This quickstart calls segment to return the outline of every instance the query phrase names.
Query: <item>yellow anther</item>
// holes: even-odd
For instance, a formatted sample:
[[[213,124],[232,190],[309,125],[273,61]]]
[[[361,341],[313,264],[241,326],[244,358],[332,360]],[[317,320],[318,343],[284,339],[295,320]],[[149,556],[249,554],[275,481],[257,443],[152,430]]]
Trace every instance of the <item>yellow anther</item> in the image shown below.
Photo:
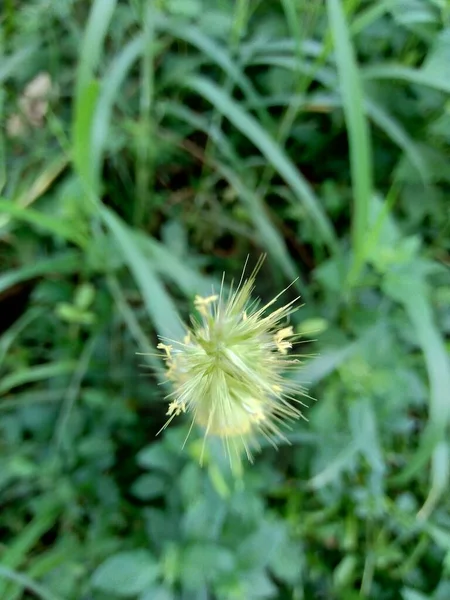
[[[194,300],[194,304],[196,308],[203,316],[207,316],[208,313],[207,308],[210,304],[214,302],[218,299],[218,295],[212,295],[208,297],[205,298],[198,295],[197,294]]]
[[[179,401],[175,400],[169,404],[168,410],[166,414],[170,416],[174,414],[178,417],[182,412],[184,413],[186,412],[186,408],[184,403],[180,403]]]
[[[174,348],[170,345],[167,345],[161,342],[157,345],[157,349],[160,349],[165,351],[167,358],[171,359],[171,350]]]
[[[293,335],[293,329],[291,325],[278,331],[274,336],[274,340],[279,352],[283,354],[287,354],[288,349],[292,348],[292,344],[284,339],[287,337]]]

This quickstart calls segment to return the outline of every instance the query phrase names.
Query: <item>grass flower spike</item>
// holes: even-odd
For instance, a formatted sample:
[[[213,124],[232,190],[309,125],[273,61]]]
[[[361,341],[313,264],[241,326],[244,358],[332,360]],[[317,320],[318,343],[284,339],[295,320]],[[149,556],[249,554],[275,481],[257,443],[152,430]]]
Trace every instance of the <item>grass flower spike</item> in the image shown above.
[[[301,386],[285,377],[286,370],[298,367],[298,357],[289,355],[295,337],[292,326],[287,325],[287,317],[298,308],[296,299],[271,312],[272,307],[285,290],[263,306],[259,307],[259,300],[251,300],[255,279],[265,257],[262,257],[246,281],[242,275],[238,288],[225,294],[223,280],[220,293],[205,298],[198,296],[193,301],[201,319],[191,318],[191,326],[183,341],[163,339],[158,346],[166,363],[168,380],[172,383],[173,390],[169,395],[168,419],[164,428],[177,416],[188,412],[193,416],[189,433],[195,423],[204,428],[204,439],[211,435],[221,437],[230,459],[244,450],[251,461],[253,448],[258,448],[258,435],[262,435],[276,448],[277,440],[285,439],[280,428],[303,415],[296,405],[302,404],[297,396],[306,394]]]

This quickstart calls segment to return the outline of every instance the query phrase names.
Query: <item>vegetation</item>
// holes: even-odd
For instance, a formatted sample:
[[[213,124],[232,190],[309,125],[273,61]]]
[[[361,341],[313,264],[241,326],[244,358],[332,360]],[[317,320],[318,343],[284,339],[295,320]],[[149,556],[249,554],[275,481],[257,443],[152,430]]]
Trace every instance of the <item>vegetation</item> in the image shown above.
[[[449,426],[450,240],[448,192],[450,185],[450,6],[446,0],[280,0],[160,0],[156,2],[104,0],[5,0],[1,14],[0,137],[0,599],[87,600],[203,600],[312,599],[447,600],[450,596]],[[157,437],[167,418],[166,393],[135,353],[154,353],[160,336],[177,337],[197,295],[209,295],[223,278],[239,280],[247,255],[252,268],[262,253],[269,255],[257,279],[257,294],[265,303],[296,279],[281,301],[284,305],[300,294],[305,305],[291,316],[290,324],[306,343],[301,348],[308,356],[291,385],[305,384],[316,399],[305,412],[309,422],[296,421],[277,452],[268,443],[238,478],[231,472],[220,443],[208,447],[201,467],[202,432],[194,433],[181,449],[191,421],[181,414]],[[149,355],[146,366],[163,365]]]

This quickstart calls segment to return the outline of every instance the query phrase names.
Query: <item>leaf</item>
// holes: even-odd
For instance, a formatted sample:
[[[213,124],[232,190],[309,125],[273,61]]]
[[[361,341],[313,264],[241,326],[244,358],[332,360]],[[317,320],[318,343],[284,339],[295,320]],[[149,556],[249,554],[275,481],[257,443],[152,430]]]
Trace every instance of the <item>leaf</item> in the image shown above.
[[[246,600],[257,600],[265,598],[272,599],[276,597],[278,589],[265,570],[257,570],[244,575],[245,595]]]
[[[312,489],[317,490],[327,485],[336,479],[341,472],[351,468],[358,453],[359,449],[359,443],[356,441],[350,443],[336,455],[334,459],[320,472],[314,475],[308,482],[308,486]]]
[[[278,549],[278,545],[282,543],[284,536],[284,531],[280,523],[273,521],[267,521],[262,523],[259,529],[254,533],[242,540],[237,550],[237,557],[240,565],[247,569],[259,569],[268,565]]]
[[[140,450],[136,458],[138,463],[142,468],[153,469],[159,469],[165,472],[171,473],[176,465],[173,454],[166,449],[162,444],[158,444],[152,443],[152,444]]]
[[[158,475],[144,474],[139,477],[134,483],[131,488],[131,493],[141,500],[149,500],[163,495],[167,487],[164,479]]]
[[[378,474],[383,475],[385,468],[382,452],[379,440],[379,436],[376,419],[371,402],[366,398],[362,398],[349,407],[350,422],[353,433],[353,439],[358,441],[360,451],[366,459],[372,470]]]
[[[298,541],[293,539],[292,540],[285,536],[273,558],[270,565],[271,570],[277,578],[292,585],[301,580],[302,578],[305,560],[302,548]]]
[[[197,590],[202,584],[216,580],[219,575],[223,573],[232,573],[235,568],[235,562],[233,553],[229,550],[211,542],[205,541],[201,543],[194,543],[190,545],[183,551],[182,558],[182,563],[183,567],[182,572],[183,584],[188,588],[192,590]]]
[[[129,597],[144,592],[149,585],[155,582],[159,574],[159,566],[149,551],[141,549],[130,551],[125,551],[110,557],[97,568],[92,577],[91,582],[93,587],[107,594],[123,597]]]
[[[166,588],[162,586],[156,586],[146,590],[143,595],[139,597],[139,600],[176,600],[174,595],[171,591]]]

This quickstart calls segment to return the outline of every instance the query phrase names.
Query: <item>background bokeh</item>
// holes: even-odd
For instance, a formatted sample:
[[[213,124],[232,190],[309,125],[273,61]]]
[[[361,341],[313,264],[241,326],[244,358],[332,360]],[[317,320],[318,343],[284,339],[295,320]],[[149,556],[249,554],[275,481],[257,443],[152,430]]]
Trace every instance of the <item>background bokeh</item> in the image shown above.
[[[449,423],[450,249],[450,4],[445,0],[154,0],[4,0],[1,5],[0,65],[0,600],[178,600],[339,599],[446,600],[450,599]],[[297,375],[315,399],[278,449],[264,446],[254,465],[245,465],[241,479],[231,476],[220,445],[209,447],[203,468],[199,467],[200,431],[181,449],[190,421],[181,415],[160,437],[155,435],[165,421],[166,391],[148,369],[156,361],[135,354],[154,351],[158,335],[170,335],[189,314],[195,294],[208,294],[226,272],[228,280],[239,277],[247,255],[252,266],[264,251],[268,256],[257,282],[257,294],[266,301],[298,277],[286,298],[300,294],[304,305],[291,319],[296,332],[304,336],[305,363]]]

